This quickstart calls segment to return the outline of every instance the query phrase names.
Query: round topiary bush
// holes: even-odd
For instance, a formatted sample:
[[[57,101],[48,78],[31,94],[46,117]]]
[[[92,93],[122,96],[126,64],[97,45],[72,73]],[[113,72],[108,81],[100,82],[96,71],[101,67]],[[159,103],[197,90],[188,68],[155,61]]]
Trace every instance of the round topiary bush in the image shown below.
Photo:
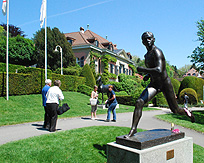
[[[90,87],[93,88],[94,86],[95,84],[96,86],[96,82],[93,74],[91,70],[89,65],[87,63],[82,69],[81,76],[85,77],[86,79],[86,83],[85,84]]]
[[[198,99],[197,94],[195,90],[191,88],[186,88],[182,90],[179,95],[179,101],[182,105],[184,102],[184,96],[185,92],[186,92],[189,98],[188,103],[191,104],[197,104],[198,103]]]
[[[188,76],[184,78],[181,83],[179,90],[179,95],[181,91],[186,88],[191,88],[195,90],[197,94],[198,100],[202,100],[203,96],[203,89],[204,81],[203,79],[192,76]]]
[[[171,78],[171,81],[175,94],[178,95],[180,84],[181,84],[177,79]]]

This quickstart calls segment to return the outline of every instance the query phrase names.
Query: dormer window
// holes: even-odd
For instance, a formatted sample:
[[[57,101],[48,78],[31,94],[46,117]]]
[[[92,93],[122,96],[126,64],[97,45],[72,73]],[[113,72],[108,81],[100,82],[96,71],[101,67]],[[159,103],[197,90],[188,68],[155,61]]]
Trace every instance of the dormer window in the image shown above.
[[[68,40],[68,41],[72,46],[73,41],[74,40]]]
[[[97,46],[98,48],[99,44],[98,40],[95,40],[95,46]]]

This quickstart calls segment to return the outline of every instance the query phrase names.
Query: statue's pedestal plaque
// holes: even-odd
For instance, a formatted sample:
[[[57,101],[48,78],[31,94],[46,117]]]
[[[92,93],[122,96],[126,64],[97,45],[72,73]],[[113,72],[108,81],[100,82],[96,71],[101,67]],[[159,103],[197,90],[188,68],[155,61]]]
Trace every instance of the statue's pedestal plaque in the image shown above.
[[[177,163],[175,162],[184,163],[193,163],[193,139],[189,137],[184,137],[184,133],[179,133],[177,134],[173,133],[169,130],[149,130],[151,131],[147,131],[135,134],[136,135],[128,139],[123,136],[117,137],[116,142],[108,143],[107,146],[107,162],[110,163],[127,163],[125,162],[132,163],[169,163]],[[158,131],[158,135],[154,132]]]

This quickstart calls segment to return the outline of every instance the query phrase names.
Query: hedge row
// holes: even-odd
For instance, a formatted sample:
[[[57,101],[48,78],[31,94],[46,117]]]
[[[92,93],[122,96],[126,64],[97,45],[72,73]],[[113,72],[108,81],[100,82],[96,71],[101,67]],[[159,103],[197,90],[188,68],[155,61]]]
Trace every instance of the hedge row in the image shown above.
[[[120,104],[126,105],[135,106],[135,103],[137,99],[136,99],[129,95],[116,95],[117,102]]]
[[[45,78],[44,71],[43,69],[33,68],[25,68],[18,70],[23,73],[9,73],[9,95],[12,95],[37,94],[41,93],[41,91],[45,84]],[[49,71],[48,69],[47,74],[48,78],[52,80],[52,81],[57,80],[61,80],[62,84],[60,88],[64,91],[77,91],[79,85],[81,85],[85,83],[85,79],[86,78],[82,77],[67,75],[62,75],[51,73],[50,69]],[[5,96],[6,94],[6,73],[0,73],[0,96]]]
[[[9,72],[12,73],[10,72],[15,73],[17,69],[22,68],[26,67],[25,66],[19,65],[9,64]],[[6,72],[6,63],[4,63],[0,62],[0,72]]]

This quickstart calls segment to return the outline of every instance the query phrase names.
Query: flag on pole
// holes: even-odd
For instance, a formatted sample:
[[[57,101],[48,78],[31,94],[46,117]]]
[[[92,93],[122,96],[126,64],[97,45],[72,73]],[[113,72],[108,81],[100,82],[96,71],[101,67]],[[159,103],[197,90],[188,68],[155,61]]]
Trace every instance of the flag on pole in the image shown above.
[[[40,19],[40,26],[42,29],[43,23],[44,25],[44,20],[46,16],[46,0],[42,0],[42,3],[40,11],[41,12]]]
[[[3,0],[2,8],[2,12],[4,16],[6,15],[7,7],[7,1],[5,0]]]

